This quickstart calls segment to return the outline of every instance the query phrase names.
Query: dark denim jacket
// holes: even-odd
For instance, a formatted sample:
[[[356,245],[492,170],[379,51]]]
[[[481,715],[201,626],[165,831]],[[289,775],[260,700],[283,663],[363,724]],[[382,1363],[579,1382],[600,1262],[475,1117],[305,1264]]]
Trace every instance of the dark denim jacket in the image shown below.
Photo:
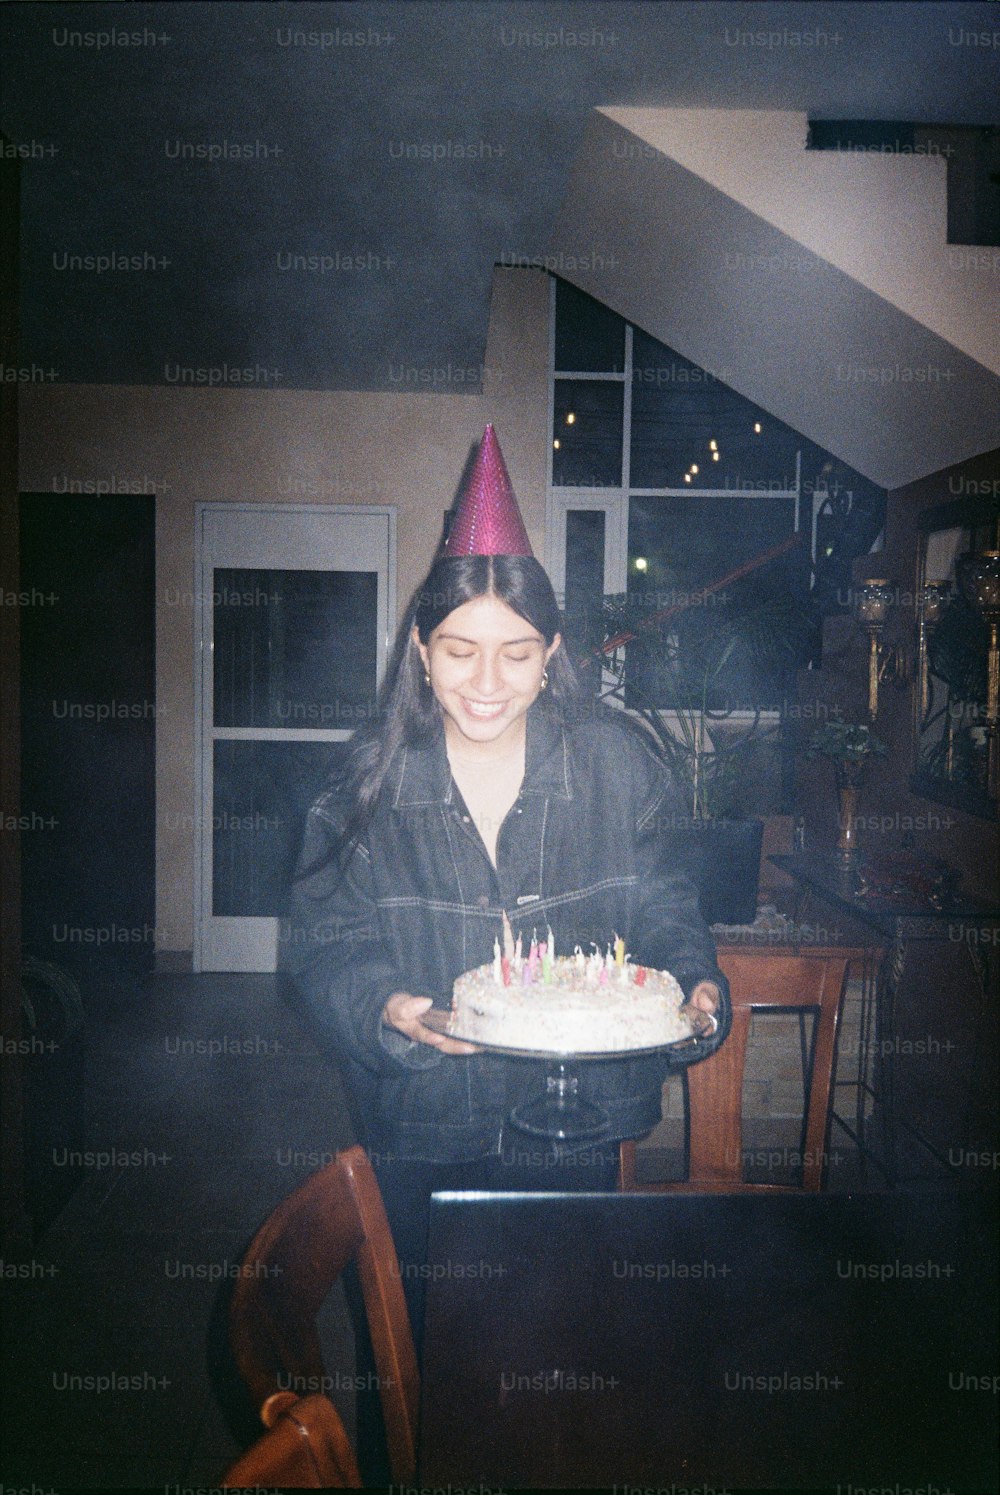
[[[541,1089],[545,1072],[541,1062],[486,1053],[451,1057],[381,1024],[385,1000],[396,991],[432,996],[436,1005],[448,1007],[455,977],[491,958],[505,909],[515,935],[551,927],[557,953],[605,945],[617,932],[635,961],[671,971],[688,995],[700,979],[713,979],[723,992],[719,1032],[676,1054],[580,1062],[580,1095],[607,1109],[613,1139],[642,1135],[660,1120],[662,1083],[669,1067],[703,1057],[721,1044],[731,1024],[728,990],[690,881],[666,856],[667,829],[680,811],[667,771],[634,731],[609,712],[563,727],[544,697],[527,714],[526,773],[518,799],[499,830],[495,869],[450,774],[442,733],[431,747],[400,750],[363,839],[345,869],[332,862],[295,883],[280,940],[280,961],[333,1041],[371,1147],[397,1157],[441,1162],[467,1160],[499,1151],[501,1125],[512,1106]],[[334,847],[345,815],[334,790],[319,798],[308,818],[300,869],[313,868]]]

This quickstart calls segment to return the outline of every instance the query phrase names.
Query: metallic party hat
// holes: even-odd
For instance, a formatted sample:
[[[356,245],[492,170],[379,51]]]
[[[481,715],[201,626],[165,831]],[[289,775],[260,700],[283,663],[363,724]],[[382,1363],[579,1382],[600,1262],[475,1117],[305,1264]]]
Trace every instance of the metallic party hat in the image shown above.
[[[443,554],[447,556],[490,555],[532,556],[532,550],[493,425],[487,423],[471,475],[458,503]]]

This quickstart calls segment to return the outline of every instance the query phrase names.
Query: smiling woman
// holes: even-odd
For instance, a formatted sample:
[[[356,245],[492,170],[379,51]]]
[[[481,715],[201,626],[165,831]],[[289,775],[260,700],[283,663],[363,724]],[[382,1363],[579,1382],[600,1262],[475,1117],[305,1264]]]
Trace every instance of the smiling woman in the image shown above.
[[[548,683],[546,665],[561,641],[558,633],[549,641],[523,618],[497,596],[486,593],[458,606],[423,642],[415,625],[412,636],[424,665],[425,679],[442,711],[446,750],[454,779],[494,866],[499,828],[515,802],[524,774],[527,711]]]
[[[718,1031],[684,1058],[703,1057],[722,1041],[730,1024],[726,986],[691,883],[664,859],[664,826],[681,809],[668,773],[635,731],[581,690],[561,637],[558,607],[549,579],[530,550],[493,431],[489,428],[445,549],[410,605],[373,727],[357,742],[346,778],[318,801],[311,812],[283,950],[285,963],[344,1066],[359,1124],[375,1164],[401,1261],[422,1262],[430,1193],[439,1188],[610,1189],[616,1181],[618,1139],[645,1134],[659,1119],[668,1058],[658,1053],[588,1063],[579,1093],[609,1116],[604,1134],[583,1144],[534,1149],[525,1167],[511,1168],[502,1140],[518,1107],[538,1086],[536,1066],[462,1043],[424,1022],[431,1006],[448,1007],[457,977],[489,960],[497,940],[547,929],[560,950],[604,944],[615,933],[637,962],[673,973],[691,1005],[718,1016]],[[419,1338],[421,1277],[417,1271],[405,1280]]]
[[[456,608],[424,644],[416,627],[413,636],[425,668],[425,683],[429,684],[445,716],[444,729],[449,752],[458,751],[485,761],[524,746],[525,713],[547,683],[545,667],[561,640],[558,633],[549,642],[534,628],[526,633],[527,622],[496,596],[486,593]],[[475,751],[474,744],[489,751]]]

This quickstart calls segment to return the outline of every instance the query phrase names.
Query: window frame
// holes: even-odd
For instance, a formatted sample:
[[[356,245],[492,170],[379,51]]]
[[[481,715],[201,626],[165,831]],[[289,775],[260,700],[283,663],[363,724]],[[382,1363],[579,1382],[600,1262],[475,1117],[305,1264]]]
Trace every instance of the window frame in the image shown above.
[[[675,498],[712,500],[720,498],[795,499],[794,533],[800,533],[804,521],[810,528],[810,556],[815,563],[816,521],[825,493],[812,492],[808,505],[803,504],[801,447],[796,451],[794,487],[786,489],[719,489],[684,487],[633,488],[630,477],[633,376],[633,325],[625,320],[624,370],[620,373],[556,369],[555,365],[557,277],[550,273],[545,539],[545,564],[560,606],[565,606],[567,512],[571,510],[599,510],[605,512],[604,595],[623,593],[628,590],[628,535],[630,498]],[[554,421],[556,380],[567,379],[623,383],[622,483],[614,487],[574,487],[554,484]],[[780,713],[773,709],[761,709],[761,719],[778,719]],[[732,720],[753,719],[753,711],[733,712]],[[613,685],[613,676],[604,672],[604,686]],[[624,703],[614,696],[606,698],[624,709]]]

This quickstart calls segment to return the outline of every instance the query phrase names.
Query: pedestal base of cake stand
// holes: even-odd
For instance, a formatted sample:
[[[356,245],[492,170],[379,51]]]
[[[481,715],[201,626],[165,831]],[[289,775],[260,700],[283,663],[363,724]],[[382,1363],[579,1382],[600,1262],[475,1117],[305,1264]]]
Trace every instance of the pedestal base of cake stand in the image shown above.
[[[597,1139],[607,1134],[610,1124],[608,1114],[600,1107],[581,1099],[577,1095],[579,1078],[566,1060],[553,1060],[548,1063],[544,1093],[535,1099],[512,1109],[509,1120],[514,1127],[531,1135],[555,1141]]]

